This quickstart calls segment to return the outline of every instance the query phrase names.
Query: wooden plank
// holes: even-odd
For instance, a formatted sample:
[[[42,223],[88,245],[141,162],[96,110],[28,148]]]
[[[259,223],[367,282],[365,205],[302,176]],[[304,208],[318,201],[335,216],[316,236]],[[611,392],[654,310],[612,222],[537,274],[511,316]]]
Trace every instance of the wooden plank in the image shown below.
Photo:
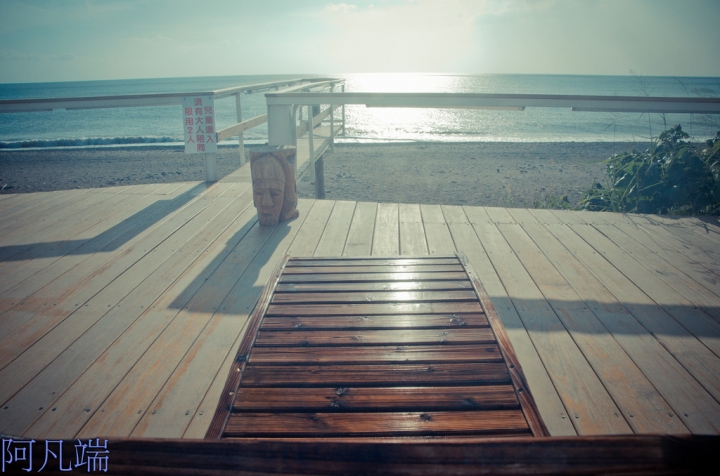
[[[455,329],[450,328],[441,330],[434,329],[368,330],[359,330],[355,332],[339,330],[259,331],[255,342],[255,346],[287,346],[296,345],[300,346],[327,345],[394,345],[417,344],[448,344],[471,343],[488,343],[496,341],[492,332],[489,328],[473,328],[467,329],[463,327]]]
[[[332,211],[314,254],[316,256],[338,256],[342,255],[355,208],[355,202],[349,201],[336,201]]]
[[[672,419],[668,421],[664,415],[656,416],[659,424],[670,425],[676,416],[694,433],[716,433],[720,427],[720,409],[716,400],[696,381],[694,377],[681,362],[687,358],[682,354],[670,351],[662,341],[667,337],[655,333],[652,322],[662,311],[654,306],[632,304],[641,300],[647,302],[647,297],[568,227],[563,225],[544,225],[568,251],[556,247],[554,251],[548,244],[542,244],[546,253],[557,253],[556,261],[564,264],[563,270],[572,265],[579,278],[573,281],[574,287],[589,303],[593,311],[674,410],[666,415]],[[569,259],[568,252],[575,259]],[[648,328],[643,323],[651,324]]]
[[[229,354],[233,354],[237,342],[245,329],[246,320],[258,298],[257,294],[270,277],[276,265],[283,257],[301,225],[313,201],[300,200],[298,206],[300,217],[277,226],[273,235],[266,243],[233,289],[219,307],[186,355],[179,362],[173,373],[150,405],[148,409],[132,432],[132,436],[158,437],[182,435],[196,413],[200,412],[199,406],[204,402],[215,379],[226,379],[230,369],[224,368],[227,373],[219,375]],[[216,405],[221,394],[214,394],[212,402]],[[252,293],[247,291],[254,288],[258,291]]]
[[[340,388],[240,388],[232,410],[238,412],[301,411],[345,411],[381,409],[388,411],[398,411],[444,409],[472,410],[491,409],[515,409],[520,406],[511,384],[467,387],[434,387]]]
[[[304,274],[323,274],[336,273],[340,274],[351,273],[429,273],[452,272],[459,272],[464,270],[459,264],[443,265],[438,265],[428,264],[428,265],[368,266],[325,266],[303,267],[292,267],[288,268],[285,274],[289,275]]]
[[[0,263],[0,289],[7,289],[44,269],[67,254],[75,253],[77,249],[90,240],[111,229],[111,224],[117,223],[113,216],[134,203],[138,197],[130,194],[116,194],[109,196],[107,200],[93,205],[94,211],[89,211],[76,219],[69,218],[51,228],[50,233],[44,236],[34,235],[32,238],[33,242],[17,246],[17,250],[7,261]],[[55,239],[60,237],[64,239]]]
[[[606,237],[586,225],[571,225],[572,229],[622,273],[636,286],[641,288],[645,297],[634,301],[632,307],[643,304],[649,307],[658,309],[650,323],[643,320],[644,325],[657,334],[672,352],[681,352],[690,359],[683,361],[686,365],[693,361],[692,366],[694,374],[715,398],[720,400],[720,340],[715,328],[709,328],[710,318],[699,310],[693,308],[692,304],[673,306],[674,301],[663,298],[663,293],[670,293],[671,290],[657,282],[657,278],[620,250]],[[675,295],[676,300],[683,301],[682,297]],[[688,327],[698,333],[693,336]]]
[[[372,250],[373,238],[377,208],[377,203],[361,202],[357,202],[352,222],[349,229],[343,252],[343,256],[369,256]]]
[[[670,432],[675,433],[687,431],[678,418],[668,416],[674,412],[623,348],[593,312],[593,306],[597,301],[586,302],[573,288],[576,282],[585,279],[596,282],[585,274],[572,273],[573,267],[562,262],[574,259],[568,254],[551,262],[544,249],[555,250],[560,246],[549,232],[537,222],[528,210],[512,210],[513,217],[522,223],[523,228],[506,226],[504,234],[576,343],[615,401],[633,432],[640,433]],[[561,274],[566,269],[568,274]]]
[[[424,255],[428,254],[428,248],[419,205],[415,204],[405,204],[401,203],[399,206],[399,223],[400,255]]]
[[[711,259],[708,254],[696,247],[682,240],[672,233],[668,232],[661,226],[650,224],[643,224],[638,227],[649,237],[653,243],[662,248],[666,256],[671,255],[673,251],[679,254],[687,263],[680,267],[685,271],[689,266],[693,270],[692,275],[694,279],[717,294],[715,290],[720,282],[720,261]]]
[[[266,413],[244,413],[240,415],[232,414],[225,430],[225,436],[252,436],[256,437],[282,435],[287,436],[328,436],[332,435],[353,436],[415,436],[439,434],[485,435],[506,434],[530,434],[521,410],[493,410],[481,412],[397,412],[350,414],[340,413],[282,413],[278,414]]]
[[[466,212],[490,258],[499,274],[536,348],[568,411],[579,434],[609,434],[628,433],[630,428],[621,416],[617,407],[564,327],[497,227],[488,223],[490,216],[481,208],[465,208]],[[501,209],[486,209],[490,212]]]
[[[248,318],[247,328],[237,353],[237,357],[230,371],[214,417],[206,436],[209,439],[216,439],[220,437],[229,417],[231,406],[235,398],[234,394],[237,389],[250,352],[253,346],[266,309],[269,303],[276,284],[290,256],[285,255],[273,272],[268,282],[264,288],[252,313]]]
[[[3,283],[1,286],[3,290],[0,296],[0,313],[4,312],[39,290],[61,275],[70,275],[69,271],[82,262],[89,258],[97,251],[102,250],[104,246],[121,233],[122,224],[132,228],[133,221],[131,217],[156,201],[157,197],[127,194],[131,201],[127,207],[84,231],[75,238],[84,240],[72,249],[72,253],[59,256],[50,263],[42,263],[39,267],[34,261],[43,261],[37,259],[22,266],[17,266],[27,277],[17,277],[11,282],[5,282],[7,274],[2,272]],[[106,250],[105,257],[109,255],[112,250]],[[37,272],[30,274],[34,269],[43,273]]]
[[[287,252],[294,256],[312,256],[322,234],[334,205],[334,202],[329,200],[318,200],[313,205],[303,223],[303,225],[295,237]]]
[[[24,217],[10,229],[4,232],[1,239],[0,260],[6,260],[10,258],[21,249],[17,245],[27,244],[28,237],[38,236],[38,241],[47,240],[48,234],[56,239],[66,239],[65,235],[54,237],[51,229],[65,220],[75,218],[89,207],[107,200],[111,196],[104,194],[78,193],[71,199],[57,203],[45,210],[36,217]]]
[[[247,365],[241,383],[241,387],[253,387],[290,386],[305,387],[328,386],[380,386],[457,385],[510,383],[510,378],[507,368],[503,363],[442,363],[438,364],[396,364],[374,365],[370,364],[333,366],[313,365]]]
[[[78,429],[78,435],[105,434],[111,436],[128,436],[139,422],[163,387],[169,380],[181,360],[185,357],[206,328],[211,315],[210,311],[216,309],[246,274],[248,268],[268,240],[278,235],[273,228],[258,226],[255,210],[250,210],[250,214],[243,217],[245,221],[238,222],[235,228],[241,240],[236,246],[234,240],[228,244],[232,247],[215,256],[219,261],[217,270],[208,279],[200,282],[200,288],[186,304],[179,303],[165,308],[165,312],[172,314],[172,320],[131,368],[126,373],[108,396],[103,400],[84,426]],[[220,396],[216,393],[212,406],[203,413],[210,413],[210,418]],[[224,385],[227,373],[221,377]]]
[[[22,227],[45,215],[46,210],[64,203],[74,203],[82,199],[85,195],[89,193],[90,189],[83,189],[60,192],[45,192],[23,195],[22,202],[17,206],[3,213],[2,220],[0,224],[0,231],[14,230],[17,226]],[[3,239],[0,243],[6,244]]]
[[[277,305],[270,305],[267,316],[296,316],[313,315],[317,316],[342,314],[351,315],[403,314],[453,313],[474,313],[483,312],[478,302],[456,302],[452,303],[393,303],[332,305],[314,304],[289,306]]]
[[[146,306],[144,311],[128,330],[120,335],[117,339],[52,406],[53,411],[46,411],[28,430],[29,434],[49,436],[63,434],[74,435],[100,410],[96,417],[101,419],[106,416],[113,422],[111,407],[105,401],[142,357],[153,353],[158,337],[168,333],[182,320],[181,309],[189,304],[200,307],[202,295],[201,289],[207,282],[217,292],[222,292],[222,287],[232,284],[216,282],[222,270],[218,268],[224,261],[233,261],[232,249],[239,243],[249,249],[253,246],[246,236],[256,223],[256,212],[248,196],[243,212],[241,201],[236,201],[232,204],[238,208],[228,210],[228,216],[218,218],[225,219],[234,215],[238,218],[233,223],[232,218],[227,222],[229,226],[221,233],[201,252],[195,253],[197,257],[167,290],[150,306]],[[128,412],[135,412],[138,405],[143,405],[143,399],[152,391],[152,387],[139,387],[132,393],[133,405],[125,405]],[[144,368],[145,373],[156,377],[163,363],[162,358],[167,358],[173,353],[173,348],[165,347],[163,356],[158,358],[153,365]],[[192,327],[186,324],[183,328],[184,334],[175,337],[174,343],[179,346],[183,338],[194,336]],[[192,325],[199,325],[200,318],[195,318]]]
[[[357,363],[375,364],[393,362],[431,363],[436,362],[456,362],[471,361],[475,362],[502,361],[500,352],[496,344],[479,344],[431,345],[416,345],[413,341],[413,345],[369,346],[315,347],[265,347],[255,346],[249,358],[249,362],[253,364],[280,363],[350,364]],[[283,344],[292,345],[292,342],[283,342]]]
[[[457,251],[443,214],[440,205],[420,205],[420,206],[422,216],[422,220],[427,240],[428,250],[430,255],[446,254],[453,254]]]
[[[705,224],[693,223],[691,218],[687,217],[671,218],[658,215],[649,215],[645,217],[650,223],[661,225],[662,228],[669,231],[681,239],[708,253],[710,259],[716,262],[720,261],[720,254],[717,250],[718,246],[718,242],[717,233],[707,233],[707,228]]]
[[[30,368],[43,368],[70,343],[98,320],[155,269],[151,264],[147,264],[147,269],[143,269],[144,263],[161,263],[174,252],[173,246],[179,247],[185,240],[186,234],[203,226],[205,221],[191,219],[203,213],[211,202],[197,201],[179,210],[172,216],[143,237],[139,243],[148,247],[134,246],[129,253],[124,253],[97,269],[69,291],[61,286],[61,298],[51,302],[33,300],[33,306],[25,312],[15,313],[12,321],[20,321],[21,328],[14,328],[12,338],[0,335],[0,366],[4,366],[16,357],[33,361],[33,365],[26,363],[21,365],[23,375],[10,381],[25,382],[32,373]],[[178,234],[174,233],[188,222],[193,224]],[[36,347],[32,353],[20,355],[30,346]],[[206,219],[213,216],[211,210],[202,215]],[[161,243],[158,252],[149,253]],[[30,357],[40,351],[41,358]],[[141,262],[145,256],[150,261]],[[0,401],[4,395],[0,390]],[[110,282],[114,285],[106,287]],[[34,316],[30,320],[28,314]],[[131,267],[133,272],[127,272]]]
[[[704,289],[703,295],[709,292],[715,296],[720,297],[720,275],[714,273],[700,263],[688,256],[682,253],[655,235],[647,232],[644,228],[631,225],[621,224],[615,224],[616,227],[652,252],[657,254],[660,257],[691,278]]]
[[[412,281],[459,280],[467,278],[465,272],[454,271],[456,272],[435,272],[431,273],[419,272],[391,273],[352,273],[324,274],[302,275],[304,274],[292,275],[284,274],[281,279],[281,283],[292,283],[345,282],[352,282],[375,281],[379,282],[394,281]]]
[[[399,282],[366,282],[346,283],[324,282],[317,283],[279,284],[277,287],[277,293],[299,293],[323,291],[329,293],[335,292],[356,291],[430,291],[472,289],[472,285],[467,281],[401,281]]]
[[[462,301],[472,301],[477,299],[473,290],[442,290],[440,291],[383,291],[369,292],[365,291],[349,292],[332,292],[328,293],[320,292],[306,292],[276,293],[271,301],[275,304],[299,304],[322,303],[364,303],[371,302],[375,303],[414,302],[439,302]]]
[[[485,311],[494,333],[504,361],[509,370],[513,385],[521,403],[521,408],[533,435],[538,437],[549,436],[549,432],[540,415],[527,383],[524,373],[507,334],[503,327],[488,295],[477,275],[464,254],[457,254],[463,263]]]
[[[0,336],[9,335],[12,331],[5,327],[27,322],[43,308],[47,306],[59,306],[62,302],[63,296],[73,294],[78,306],[100,290],[109,277],[107,273],[98,272],[132,250],[128,262],[137,252],[136,244],[142,245],[146,235],[156,228],[162,226],[164,215],[174,215],[168,212],[168,207],[179,206],[201,190],[196,187],[185,191],[182,195],[171,200],[164,201],[162,206],[155,206],[158,202],[158,197],[147,197],[147,201],[143,200],[141,208],[134,210],[143,212],[127,215],[121,214],[115,216],[115,225],[108,231],[80,247],[75,254],[64,257],[51,265],[31,280],[21,283],[3,293],[0,304],[3,311],[13,308],[8,315],[6,311],[0,321]],[[89,275],[96,277],[90,282],[91,286],[79,287],[79,283],[86,282]],[[146,207],[151,208],[153,212],[145,213]],[[83,256],[80,252],[88,254]]]
[[[575,435],[576,431],[572,424],[565,408],[528,334],[519,317],[515,308],[467,217],[462,207],[442,206],[443,212],[456,245],[467,257],[479,275],[497,313],[503,324],[516,352],[519,361],[525,371],[525,375],[544,422],[553,436],[564,435]]]
[[[399,266],[422,265],[458,265],[458,258],[434,257],[429,256],[418,258],[386,258],[382,257],[374,258],[356,258],[352,257],[336,258],[299,258],[293,257],[288,266],[289,268],[300,267],[335,266]]]
[[[648,294],[672,314],[677,310],[680,314],[675,318],[687,328],[697,335],[710,336],[720,334],[720,296],[714,295],[685,273],[684,269],[678,268],[667,261],[656,251],[650,249],[633,239],[619,226],[597,224],[593,226],[606,236],[623,252],[622,256],[632,260],[618,269],[629,271],[628,277],[645,290],[653,290],[655,294]],[[716,343],[705,344],[717,351]],[[641,279],[632,279],[637,274]],[[643,272],[644,267],[649,272]],[[635,260],[640,266],[635,265]],[[641,232],[643,237],[647,235]]]
[[[63,392],[122,334],[138,319],[145,309],[150,306],[187,267],[189,263],[182,253],[196,257],[206,248],[209,237],[214,237],[217,231],[213,226],[225,229],[230,217],[238,215],[235,208],[224,214],[228,206],[235,203],[235,198],[219,198],[210,202],[214,207],[208,207],[183,226],[182,233],[175,233],[142,260],[116,280],[128,279],[133,281],[126,290],[115,290],[113,286],[106,288],[81,309],[94,311],[94,316],[86,316],[83,320],[69,319],[74,325],[70,327],[59,326],[28,350],[22,356],[1,371],[13,375],[24,370],[23,378],[34,377],[4,404],[16,411],[0,413],[0,428],[12,434],[21,434],[39,415],[39,409],[47,408]],[[56,358],[40,371],[28,372],[28,367],[37,370],[38,352],[48,354]],[[21,369],[17,368],[25,360],[21,357],[35,358],[35,362]],[[41,345],[45,342],[64,343],[66,347],[57,344],[49,349]],[[18,408],[32,409],[31,412],[17,411]],[[249,205],[249,194],[242,207]],[[54,389],[55,394],[49,393],[48,388]]]
[[[399,230],[399,208],[397,203],[378,203],[373,239],[372,252],[373,256],[398,256],[400,253]]]
[[[268,330],[291,329],[323,329],[342,328],[349,329],[353,328],[362,329],[424,328],[433,327],[470,327],[487,326],[488,322],[484,314],[478,313],[474,314],[441,314],[419,315],[385,315],[367,316],[363,315],[355,316],[326,316],[318,317],[314,316],[294,317],[265,317],[262,328]]]

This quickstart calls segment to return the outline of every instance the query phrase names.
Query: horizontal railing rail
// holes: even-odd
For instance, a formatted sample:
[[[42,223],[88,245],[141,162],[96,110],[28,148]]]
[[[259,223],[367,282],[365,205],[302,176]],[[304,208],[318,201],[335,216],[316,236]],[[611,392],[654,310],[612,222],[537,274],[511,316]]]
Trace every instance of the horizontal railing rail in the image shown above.
[[[334,112],[337,107],[343,107],[342,131],[345,127],[345,105],[364,105],[369,107],[426,108],[445,108],[511,110],[521,111],[528,107],[546,107],[569,108],[574,111],[605,112],[720,114],[720,98],[649,97],[518,94],[417,93],[382,93],[344,92],[344,85],[342,92],[302,92],[308,89],[299,85],[282,91],[266,93],[269,144],[275,146],[296,145],[298,137],[309,131],[310,149],[310,162],[315,169],[316,198],[324,198],[324,174],[321,154],[314,154],[312,130],[327,117],[330,116],[330,136],[327,143],[332,147],[336,130],[333,123]],[[314,116],[309,111],[307,121],[300,120],[300,125],[296,126],[296,112],[305,107],[309,110],[322,105],[329,105],[327,109]]]
[[[59,109],[72,110],[106,108],[143,107],[172,106],[182,104],[182,97],[195,96],[213,96],[216,100],[240,93],[260,92],[289,85],[295,85],[300,83],[319,82],[313,79],[302,78],[301,79],[262,83],[209,91],[200,91],[169,93],[153,93],[130,95],[95,96],[60,98],[36,98],[0,100],[0,113],[51,111]]]
[[[235,96],[237,123],[217,131],[217,142],[238,136],[240,164],[245,164],[244,132],[267,122],[268,115],[264,114],[242,121],[241,95],[283,88],[282,92],[311,91],[341,83],[343,80],[328,78],[297,78],[288,80],[260,83],[208,91],[202,91],[167,93],[156,93],[78,97],[10,99],[0,100],[0,113],[20,113],[67,110],[114,108],[179,106],[186,97],[210,96],[215,100]],[[203,154],[205,158],[206,178],[209,182],[216,180],[214,154]]]
[[[623,96],[542,95],[526,94],[474,94],[452,93],[366,93],[356,92],[342,93],[338,92],[322,93],[279,92],[266,94],[267,106],[282,105],[307,105],[330,104],[340,105],[357,104],[369,107],[463,108],[522,110],[527,107],[549,107],[570,108],[575,111],[611,112],[671,113],[720,114],[720,98],[647,97]]]

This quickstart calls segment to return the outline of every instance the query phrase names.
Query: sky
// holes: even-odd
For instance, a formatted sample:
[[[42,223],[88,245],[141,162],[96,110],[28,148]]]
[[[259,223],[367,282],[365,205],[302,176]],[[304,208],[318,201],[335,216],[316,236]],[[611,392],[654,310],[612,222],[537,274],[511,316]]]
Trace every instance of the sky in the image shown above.
[[[717,48],[720,44],[720,0],[363,0],[339,2],[324,0],[0,0],[0,83],[269,74],[334,74],[390,72],[533,74],[578,74],[668,76],[720,76]]]

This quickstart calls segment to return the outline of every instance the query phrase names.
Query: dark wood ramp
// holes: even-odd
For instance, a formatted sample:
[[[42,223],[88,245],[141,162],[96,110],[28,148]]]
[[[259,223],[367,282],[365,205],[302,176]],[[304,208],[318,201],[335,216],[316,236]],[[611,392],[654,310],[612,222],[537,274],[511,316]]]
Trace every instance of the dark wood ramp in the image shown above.
[[[521,437],[548,436],[506,334],[478,278],[462,256],[434,257],[408,258],[285,258],[272,276],[250,318],[249,325],[206,438],[253,438],[462,437],[483,436]]]

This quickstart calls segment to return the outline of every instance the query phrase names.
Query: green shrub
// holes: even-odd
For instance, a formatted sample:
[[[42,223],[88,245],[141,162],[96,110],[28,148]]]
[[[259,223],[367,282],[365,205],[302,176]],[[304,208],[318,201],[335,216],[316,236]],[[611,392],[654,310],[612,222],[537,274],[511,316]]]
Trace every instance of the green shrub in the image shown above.
[[[706,142],[706,148],[701,150],[685,140],[690,137],[678,125],[660,134],[647,151],[615,154],[605,161],[609,184],[605,186],[598,183],[585,193],[579,204],[580,208],[585,210],[641,213],[713,215],[720,215],[720,134]]]

